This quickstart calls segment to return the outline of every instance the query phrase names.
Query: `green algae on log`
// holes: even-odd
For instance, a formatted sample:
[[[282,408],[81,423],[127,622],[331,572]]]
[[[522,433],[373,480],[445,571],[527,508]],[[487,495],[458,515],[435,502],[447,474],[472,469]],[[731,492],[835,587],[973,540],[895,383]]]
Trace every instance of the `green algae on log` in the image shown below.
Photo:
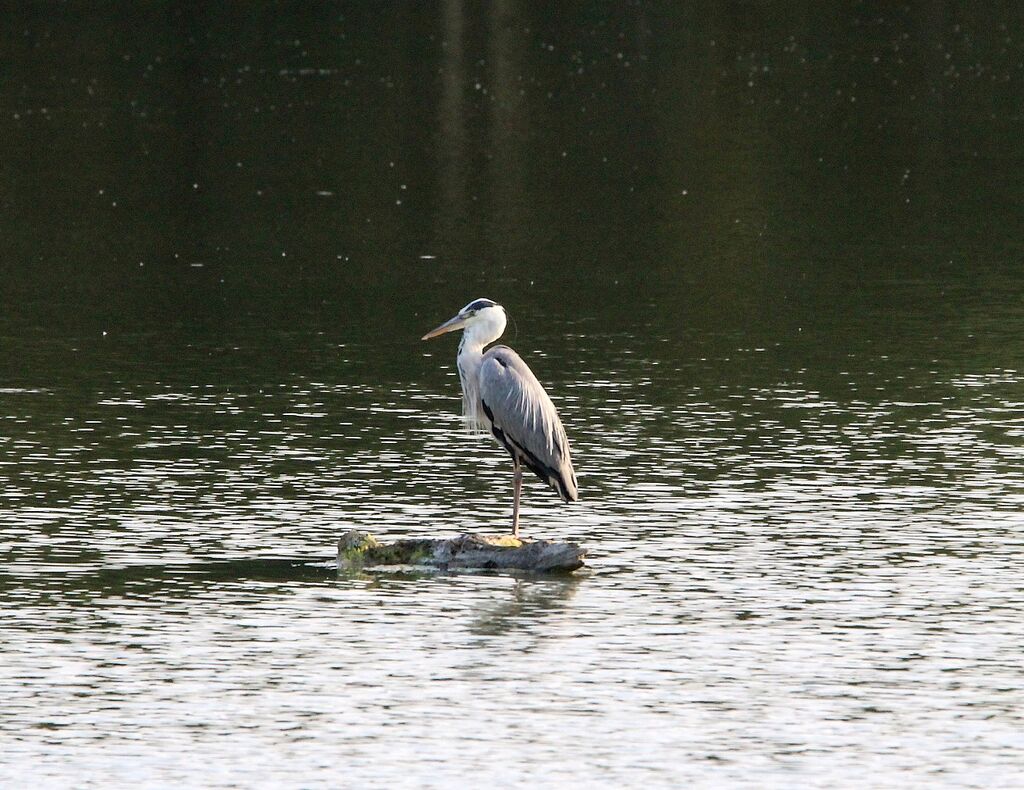
[[[371,533],[355,530],[342,534],[338,544],[338,568],[343,569],[389,565],[416,565],[440,568],[519,570],[541,572],[569,572],[583,567],[586,550],[576,544],[546,541],[522,541],[511,536],[490,537],[466,534],[447,539],[404,539],[382,545]]]

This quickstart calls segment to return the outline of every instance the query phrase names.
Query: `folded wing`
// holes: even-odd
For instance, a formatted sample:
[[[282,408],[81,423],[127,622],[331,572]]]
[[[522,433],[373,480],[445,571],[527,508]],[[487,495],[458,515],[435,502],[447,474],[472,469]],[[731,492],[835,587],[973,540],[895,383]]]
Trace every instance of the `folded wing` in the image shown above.
[[[566,501],[575,501],[578,497],[578,487],[566,434],[551,400],[530,369],[517,353],[506,346],[496,346],[484,353],[479,374],[481,406],[492,424],[492,433],[508,451],[519,458],[542,480],[547,483]]]

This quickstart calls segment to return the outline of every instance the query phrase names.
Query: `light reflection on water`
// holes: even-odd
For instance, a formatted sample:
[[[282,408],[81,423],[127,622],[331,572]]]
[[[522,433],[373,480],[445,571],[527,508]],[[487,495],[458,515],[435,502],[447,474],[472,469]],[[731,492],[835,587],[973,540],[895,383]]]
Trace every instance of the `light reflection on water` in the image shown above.
[[[346,366],[258,387],[123,381],[96,386],[89,405],[61,386],[5,390],[4,601],[0,778],[81,776],[83,787],[132,782],[304,786],[343,771],[346,783],[446,785],[472,775],[495,782],[575,782],[583,765],[602,783],[858,783],[868,770],[883,783],[999,784],[1018,774],[1024,704],[1020,667],[1024,482],[1020,470],[1019,372],[1010,369],[950,377],[930,371],[899,382],[884,359],[854,358],[835,380],[810,386],[806,369],[783,369],[779,383],[721,368],[721,360],[765,353],[739,351],[680,363],[668,356],[584,353],[576,364],[604,373],[552,385],[574,442],[584,499],[567,508],[534,484],[527,491],[524,520],[532,535],[582,541],[592,549],[592,572],[570,579],[390,572],[339,578],[322,565],[341,530],[359,526],[386,537],[504,529],[509,511],[509,471],[500,451],[460,433],[451,363],[424,357],[424,381],[387,386],[349,380]],[[356,344],[344,350],[356,371],[370,366],[376,347]]]

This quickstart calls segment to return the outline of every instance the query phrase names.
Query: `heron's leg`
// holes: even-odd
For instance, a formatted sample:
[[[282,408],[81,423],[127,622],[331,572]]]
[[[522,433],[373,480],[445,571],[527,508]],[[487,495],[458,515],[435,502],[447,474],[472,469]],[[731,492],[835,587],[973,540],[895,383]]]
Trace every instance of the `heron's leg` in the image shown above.
[[[514,457],[514,489],[513,512],[513,536],[518,538],[518,525],[521,487],[522,485],[522,470],[520,461],[518,457]]]

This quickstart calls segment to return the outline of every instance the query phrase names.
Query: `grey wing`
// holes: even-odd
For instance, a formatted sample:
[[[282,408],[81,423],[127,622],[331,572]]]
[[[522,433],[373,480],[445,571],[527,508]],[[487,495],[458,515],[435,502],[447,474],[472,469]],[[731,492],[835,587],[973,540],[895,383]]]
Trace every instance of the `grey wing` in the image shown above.
[[[553,403],[526,363],[511,349],[505,346],[496,346],[484,353],[479,372],[480,397],[484,411],[491,423],[494,435],[510,452],[520,457],[526,465],[566,501],[575,501],[578,497],[578,487],[566,435]]]

